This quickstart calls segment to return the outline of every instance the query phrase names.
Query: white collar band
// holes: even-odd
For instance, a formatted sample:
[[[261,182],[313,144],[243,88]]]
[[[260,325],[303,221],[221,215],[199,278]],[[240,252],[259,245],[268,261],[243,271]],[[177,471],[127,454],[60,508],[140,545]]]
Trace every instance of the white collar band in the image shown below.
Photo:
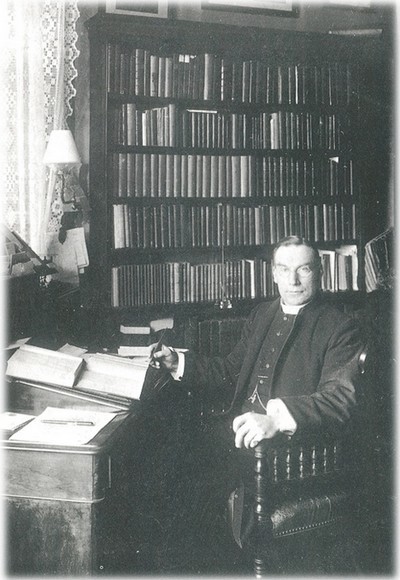
[[[281,307],[284,313],[287,314],[293,315],[297,315],[299,312],[306,304],[298,305],[285,305],[281,299]]]

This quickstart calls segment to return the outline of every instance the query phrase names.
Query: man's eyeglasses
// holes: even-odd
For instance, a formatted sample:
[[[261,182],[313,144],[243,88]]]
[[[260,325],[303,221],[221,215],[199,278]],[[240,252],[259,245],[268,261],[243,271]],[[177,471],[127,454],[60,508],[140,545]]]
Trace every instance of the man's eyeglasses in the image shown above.
[[[315,271],[315,269],[309,265],[304,265],[299,267],[294,271],[287,267],[283,265],[275,265],[275,271],[277,275],[283,278],[288,278],[292,271],[300,278],[304,278],[305,279],[311,277]]]

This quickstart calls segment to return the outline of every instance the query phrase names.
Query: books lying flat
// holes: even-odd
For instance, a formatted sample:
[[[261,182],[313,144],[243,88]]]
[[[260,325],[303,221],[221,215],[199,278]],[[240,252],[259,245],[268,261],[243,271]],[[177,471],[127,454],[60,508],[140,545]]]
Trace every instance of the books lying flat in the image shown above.
[[[148,360],[138,360],[132,361],[116,356],[98,353],[96,354],[85,355],[85,365],[83,369],[77,385],[79,389],[93,391],[110,394],[133,399],[139,399],[142,390],[148,367]]]
[[[131,346],[127,345],[122,345],[118,347],[118,355],[124,357],[140,357],[149,358],[151,353],[151,346],[139,346],[135,345]]]
[[[118,346],[131,346],[148,347],[152,342],[156,342],[154,338],[152,339],[151,335],[139,334],[126,334],[120,333],[118,339]]]
[[[137,326],[126,324],[121,324],[120,327],[120,332],[124,334],[143,335],[150,335],[150,330],[151,332],[150,326]]]
[[[6,376],[65,387],[73,387],[83,364],[82,358],[61,352],[24,344],[11,356],[7,362]]]
[[[36,417],[25,426],[10,437],[10,441],[19,441],[39,443],[46,443],[54,445],[83,445],[91,441],[99,431],[105,427],[117,414],[113,412],[94,411],[73,409],[47,407],[43,413]]]
[[[172,329],[174,326],[174,320],[172,317],[168,317],[170,318],[157,319],[150,321],[149,325],[152,331],[155,332],[166,329]]]

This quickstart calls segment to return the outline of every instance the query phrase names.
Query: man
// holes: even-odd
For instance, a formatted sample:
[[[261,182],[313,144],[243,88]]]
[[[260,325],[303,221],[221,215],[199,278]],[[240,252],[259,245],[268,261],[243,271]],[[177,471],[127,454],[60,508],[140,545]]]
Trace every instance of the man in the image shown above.
[[[270,439],[281,433],[291,437],[301,433],[320,431],[332,433],[341,433],[350,426],[357,410],[358,357],[362,347],[358,331],[351,318],[327,303],[320,292],[321,266],[318,251],[312,244],[297,236],[289,236],[276,245],[272,258],[273,276],[281,297],[271,303],[262,303],[254,309],[245,325],[239,342],[226,358],[200,356],[190,352],[181,354],[166,346],[153,353],[153,364],[169,371],[175,380],[180,382],[177,388],[188,388],[210,406],[222,402],[226,410],[217,421],[203,431],[204,441],[193,441],[192,450],[208,458],[195,460],[191,463],[202,483],[196,487],[199,495],[213,495],[205,489],[220,489],[219,499],[226,498],[236,485],[243,465],[249,467],[249,451],[264,439]],[[187,499],[189,507],[195,496],[192,489]]]
[[[339,433],[349,421],[356,404],[356,385],[358,374],[358,356],[361,346],[358,330],[350,318],[325,302],[320,294],[321,265],[318,252],[310,243],[296,236],[291,236],[278,243],[273,254],[273,278],[278,287],[280,298],[271,303],[263,303],[254,309],[243,330],[241,339],[226,359],[201,357],[192,353],[180,354],[165,346],[153,354],[154,363],[170,371],[174,378],[202,390],[203,399],[211,403],[215,400],[224,400],[234,418],[232,424],[237,448],[253,448],[263,439],[270,439],[280,432],[290,435],[300,431],[320,429]]]

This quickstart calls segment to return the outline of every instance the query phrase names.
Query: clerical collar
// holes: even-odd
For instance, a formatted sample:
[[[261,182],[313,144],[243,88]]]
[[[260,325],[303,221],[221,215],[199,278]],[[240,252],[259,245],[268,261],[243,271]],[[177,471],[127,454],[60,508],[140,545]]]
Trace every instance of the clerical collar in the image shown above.
[[[286,314],[293,315],[297,315],[299,312],[306,304],[298,305],[285,305],[281,299],[281,305],[282,311]]]

